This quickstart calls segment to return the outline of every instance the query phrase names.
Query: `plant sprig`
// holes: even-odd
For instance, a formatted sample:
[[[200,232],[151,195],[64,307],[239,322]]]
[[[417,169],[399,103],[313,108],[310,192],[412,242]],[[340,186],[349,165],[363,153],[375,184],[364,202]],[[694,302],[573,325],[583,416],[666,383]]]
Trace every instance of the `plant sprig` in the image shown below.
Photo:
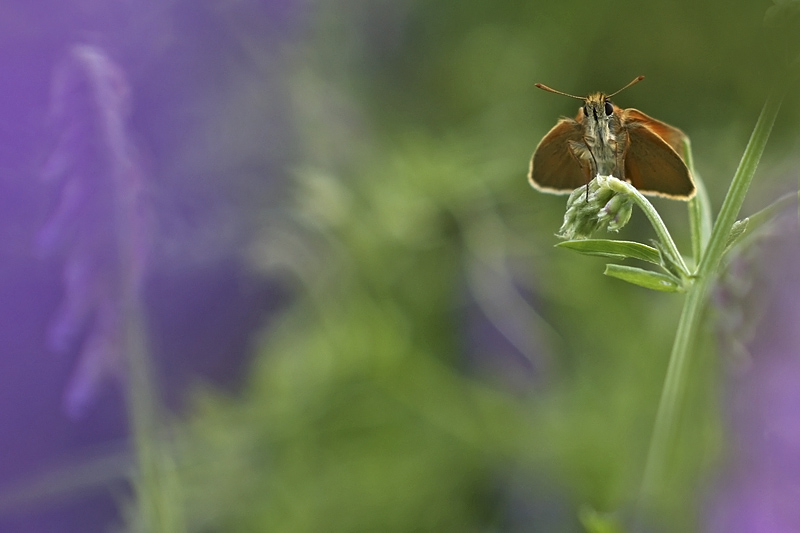
[[[652,506],[664,484],[669,447],[674,441],[680,404],[685,394],[688,378],[689,357],[700,326],[702,311],[728,251],[754,230],[773,219],[787,204],[799,196],[794,193],[784,196],[765,209],[746,219],[736,220],[750,186],[789,85],[795,80],[800,69],[799,56],[766,100],[717,217],[713,220],[707,194],[701,178],[694,168],[689,142],[685,144],[686,162],[696,180],[697,193],[689,203],[693,269],[688,267],[662,220],[651,203],[631,185],[615,178],[599,176],[592,181],[586,195],[582,186],[570,198],[564,224],[558,236],[569,239],[557,245],[581,253],[619,260],[631,258],[657,265],[661,268],[660,272],[620,264],[607,264],[604,274],[644,287],[665,292],[685,292],[686,296],[673,344],[649,447],[640,489],[638,506],[640,512]],[[617,231],[630,218],[630,204],[635,204],[646,214],[658,237],[653,246],[627,241],[587,238],[598,229]],[[615,209],[623,216],[608,215]]]

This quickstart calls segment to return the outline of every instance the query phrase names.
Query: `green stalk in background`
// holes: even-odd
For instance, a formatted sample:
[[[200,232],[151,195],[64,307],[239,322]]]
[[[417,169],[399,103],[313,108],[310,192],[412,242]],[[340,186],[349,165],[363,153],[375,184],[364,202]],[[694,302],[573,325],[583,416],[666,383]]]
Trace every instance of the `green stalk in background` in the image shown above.
[[[758,165],[792,76],[786,76],[778,87],[769,95],[748,143],[707,243],[703,246],[708,204],[703,196],[702,183],[698,188],[698,198],[690,207],[694,252],[701,252],[697,264],[695,279],[688,289],[671,353],[645,466],[639,499],[640,511],[650,506],[664,485],[670,447],[674,440],[678,410],[686,390],[687,374],[690,350],[697,335],[703,310],[716,277],[733,227]],[[796,72],[800,63],[800,58],[791,65],[790,73]]]

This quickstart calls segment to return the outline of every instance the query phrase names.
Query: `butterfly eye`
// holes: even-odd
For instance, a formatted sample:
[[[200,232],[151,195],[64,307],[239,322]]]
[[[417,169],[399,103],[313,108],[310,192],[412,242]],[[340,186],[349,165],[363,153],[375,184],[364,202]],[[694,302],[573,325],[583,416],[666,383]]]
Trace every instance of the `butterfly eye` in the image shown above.
[[[611,116],[613,113],[613,106],[610,102],[606,101],[604,107],[606,115]]]

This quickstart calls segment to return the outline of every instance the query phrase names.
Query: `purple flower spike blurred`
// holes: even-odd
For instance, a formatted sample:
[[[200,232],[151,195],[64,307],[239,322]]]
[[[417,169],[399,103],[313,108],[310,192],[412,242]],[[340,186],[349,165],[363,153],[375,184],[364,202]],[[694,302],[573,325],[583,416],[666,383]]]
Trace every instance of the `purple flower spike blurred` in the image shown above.
[[[47,334],[50,349],[62,353],[76,348],[79,353],[77,365],[64,396],[64,408],[72,416],[78,417],[85,411],[98,387],[108,377],[124,378],[124,329],[129,298],[138,298],[148,253],[149,215],[135,149],[126,130],[126,121],[130,112],[130,90],[123,71],[100,48],[76,44],[55,71],[52,90],[51,113],[60,138],[44,169],[44,178],[58,188],[57,202],[37,239],[37,249],[45,256],[60,256],[63,260],[64,300]]]
[[[790,223],[789,236],[769,245],[769,249],[758,254],[760,266],[771,278],[767,287],[756,284],[766,302],[764,316],[747,318],[756,321],[753,341],[748,344],[750,360],[729,383],[727,414],[730,424],[728,443],[731,449],[730,464],[712,504],[708,531],[715,533],[791,533],[800,531],[800,271],[796,267],[800,259],[800,240],[798,236],[797,222],[794,218]]]

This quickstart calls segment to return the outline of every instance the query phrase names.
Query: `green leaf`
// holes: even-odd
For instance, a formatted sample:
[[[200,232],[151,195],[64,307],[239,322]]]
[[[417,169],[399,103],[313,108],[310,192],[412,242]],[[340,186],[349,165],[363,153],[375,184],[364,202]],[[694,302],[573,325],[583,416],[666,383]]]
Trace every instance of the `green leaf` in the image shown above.
[[[732,227],[725,246],[725,250],[724,254],[728,252],[738,241],[742,239],[745,233],[747,232],[750,220],[748,217],[735,222]]]
[[[613,516],[599,513],[593,509],[585,507],[580,510],[579,517],[582,525],[587,533],[622,533],[623,530],[618,521]]]
[[[770,224],[793,203],[797,203],[800,193],[796,192],[790,192],[782,196],[768,206],[748,217],[737,221],[733,225],[726,241],[724,255],[747,237],[766,227]]]
[[[679,279],[671,276],[633,267],[621,265],[607,264],[604,274],[636,285],[655,290],[666,292],[683,292],[683,288]]]
[[[579,240],[571,240],[558,243],[556,246],[570,249],[586,255],[599,256],[621,260],[627,258],[633,258],[660,265],[661,259],[659,251],[652,247],[637,242],[601,239],[583,239]]]

